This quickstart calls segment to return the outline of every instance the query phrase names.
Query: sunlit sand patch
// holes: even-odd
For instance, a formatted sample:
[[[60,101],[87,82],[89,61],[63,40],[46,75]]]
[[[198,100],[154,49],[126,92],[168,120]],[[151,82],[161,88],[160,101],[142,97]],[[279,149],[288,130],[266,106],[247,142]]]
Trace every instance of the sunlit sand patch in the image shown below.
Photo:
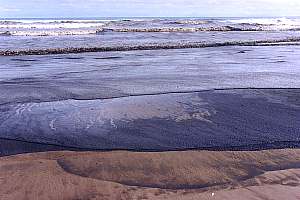
[[[288,199],[298,199],[300,183],[300,168],[299,150],[293,149],[282,149],[284,150],[218,152],[214,151],[187,151],[152,153],[139,153],[122,151],[110,152],[49,152],[19,155],[0,158],[0,197],[7,200],[18,199],[22,198],[25,192],[30,199],[35,199],[35,194],[39,193],[39,198],[46,199],[88,199],[92,193],[94,198],[108,200],[131,199],[178,199],[182,200],[203,199],[238,199],[242,196],[246,200],[255,198],[262,199],[281,199],[285,197],[291,197]]]

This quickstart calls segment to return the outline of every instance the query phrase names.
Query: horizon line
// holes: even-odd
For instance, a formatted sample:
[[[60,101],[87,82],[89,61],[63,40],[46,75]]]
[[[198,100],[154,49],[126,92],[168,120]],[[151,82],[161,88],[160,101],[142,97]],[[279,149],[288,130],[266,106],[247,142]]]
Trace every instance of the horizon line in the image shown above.
[[[275,18],[273,17],[283,18],[288,17],[286,18],[293,17],[300,17],[300,15],[284,16],[280,15],[278,16],[89,16],[83,17],[85,16],[77,17],[71,17],[73,16],[67,17],[0,17],[0,19],[82,19],[86,18],[84,19],[107,18]]]

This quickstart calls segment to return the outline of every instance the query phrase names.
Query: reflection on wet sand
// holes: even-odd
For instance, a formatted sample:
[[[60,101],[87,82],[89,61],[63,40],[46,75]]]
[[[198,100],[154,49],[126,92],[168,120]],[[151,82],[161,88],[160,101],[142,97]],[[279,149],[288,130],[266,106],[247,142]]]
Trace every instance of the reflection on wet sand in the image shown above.
[[[8,155],[18,153],[39,151],[44,143],[46,149],[61,150],[116,150],[155,151],[198,149],[223,150],[252,150],[276,148],[299,147],[300,129],[300,108],[299,97],[300,93],[298,89],[237,89],[235,90],[219,90],[188,93],[149,95],[99,100],[71,100],[36,103],[20,103],[1,106],[2,114],[0,118],[0,136],[2,140],[1,155]],[[38,148],[33,147],[35,142]],[[7,146],[15,147],[6,149]]]

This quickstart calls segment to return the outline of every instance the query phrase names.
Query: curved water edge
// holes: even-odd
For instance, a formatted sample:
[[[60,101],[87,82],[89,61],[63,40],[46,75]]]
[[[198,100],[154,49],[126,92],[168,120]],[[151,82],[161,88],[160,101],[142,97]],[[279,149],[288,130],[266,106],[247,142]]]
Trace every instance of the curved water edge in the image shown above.
[[[175,44],[169,43],[150,44],[136,45],[109,46],[91,47],[75,47],[48,49],[39,49],[17,50],[0,50],[0,56],[10,56],[33,55],[40,55],[63,54],[77,53],[96,52],[122,51],[148,50],[174,49],[199,48],[215,47],[234,46],[270,46],[293,45],[300,45],[300,37],[290,37],[292,38],[280,39],[259,40],[245,41],[238,41],[216,42],[209,43],[199,42],[191,42],[173,43]]]

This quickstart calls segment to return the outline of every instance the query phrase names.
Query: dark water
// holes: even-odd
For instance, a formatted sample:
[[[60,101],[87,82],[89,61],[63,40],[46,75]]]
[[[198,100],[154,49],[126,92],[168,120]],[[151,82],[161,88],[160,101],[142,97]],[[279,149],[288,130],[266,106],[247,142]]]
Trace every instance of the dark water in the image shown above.
[[[259,149],[300,147],[300,100],[300,89],[278,90],[268,90],[235,90],[200,92],[181,94],[170,94],[130,97],[102,100],[71,100],[37,103],[30,103],[1,106],[2,114],[0,118],[1,141],[2,145],[1,151],[3,155],[21,152],[43,151],[42,144],[46,144],[43,150],[60,150],[64,149],[91,150],[106,150],[121,149],[143,151],[155,151],[197,149],[222,150],[255,150]]]
[[[99,150],[119,149],[142,150],[182,150],[190,148],[220,150],[252,150],[274,148],[299,147],[300,131],[299,101],[300,97],[300,50],[298,38],[298,19],[278,18],[261,19],[163,19],[99,21],[25,21],[11,20],[1,21],[0,31],[7,33],[0,36],[0,54],[16,56],[0,56],[0,155],[6,155],[27,152],[54,150]],[[137,50],[148,46],[154,50]],[[99,52],[88,52],[97,47]],[[108,53],[104,48],[113,48]],[[70,48],[77,54],[70,54]],[[176,49],[167,49],[171,45]],[[95,31],[90,34],[85,31]],[[37,55],[41,52],[46,55]],[[46,34],[36,34],[42,32]]]

